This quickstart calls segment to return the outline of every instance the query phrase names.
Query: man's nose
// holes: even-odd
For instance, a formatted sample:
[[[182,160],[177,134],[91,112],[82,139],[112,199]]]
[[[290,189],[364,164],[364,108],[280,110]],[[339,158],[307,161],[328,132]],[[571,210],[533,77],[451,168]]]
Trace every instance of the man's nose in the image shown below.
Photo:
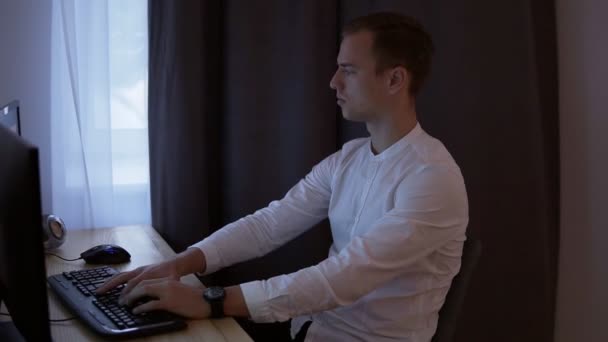
[[[331,89],[337,90],[337,84],[338,72],[336,71],[332,77],[329,85]]]

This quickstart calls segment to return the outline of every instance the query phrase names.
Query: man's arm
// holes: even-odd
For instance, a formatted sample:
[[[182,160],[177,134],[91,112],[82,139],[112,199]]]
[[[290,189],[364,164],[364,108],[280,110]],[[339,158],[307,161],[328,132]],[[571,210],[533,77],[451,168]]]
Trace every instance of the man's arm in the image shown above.
[[[338,254],[328,258],[317,265],[306,268],[291,274],[274,277],[264,281],[254,281],[240,285],[247,306],[253,320],[259,322],[283,321],[300,315],[313,313],[351,304],[386,283],[403,275],[409,266],[421,260],[450,242],[454,242],[452,250],[447,251],[450,261],[445,261],[450,265],[446,271],[452,273],[457,271],[458,257],[457,243],[464,241],[466,228],[468,221],[468,209],[464,185],[459,177],[452,177],[443,171],[437,172],[431,170],[421,177],[416,178],[416,182],[407,186],[398,196],[395,208],[387,213],[373,225],[369,231],[352,239]]]
[[[313,225],[326,217],[331,193],[331,183],[335,166],[340,155],[340,151],[333,154],[315,166],[309,174],[288,192],[282,200],[272,202],[268,207],[223,228],[169,260],[157,264],[140,267],[132,271],[122,273],[110,279],[95,292],[103,293],[125,282],[127,287],[122,291],[121,300],[125,298],[129,292],[144,280],[156,278],[167,278],[175,280],[184,275],[195,273],[208,274],[227,266],[265,254],[294,238]]]
[[[190,249],[196,248],[204,253],[204,266],[196,271],[206,274],[211,273],[228,266],[264,255],[292,240],[323,219],[327,217],[331,192],[331,184],[335,168],[340,156],[340,151],[333,154],[315,166],[309,174],[292,188],[282,200],[270,202],[269,206],[224,227],[202,241],[193,245]],[[196,264],[185,263],[191,266]]]

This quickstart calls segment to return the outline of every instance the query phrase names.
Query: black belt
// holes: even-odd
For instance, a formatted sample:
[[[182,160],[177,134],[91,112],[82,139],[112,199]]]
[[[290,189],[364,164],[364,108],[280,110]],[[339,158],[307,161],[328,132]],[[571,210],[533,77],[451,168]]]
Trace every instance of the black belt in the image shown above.
[[[305,322],[296,335],[293,341],[296,342],[303,342],[306,336],[308,330],[312,322],[311,320]]]

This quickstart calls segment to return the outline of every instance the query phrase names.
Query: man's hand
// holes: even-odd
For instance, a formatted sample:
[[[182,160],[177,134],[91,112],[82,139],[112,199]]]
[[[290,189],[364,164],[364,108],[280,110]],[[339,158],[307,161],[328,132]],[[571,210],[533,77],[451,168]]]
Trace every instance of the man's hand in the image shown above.
[[[97,294],[101,294],[121,284],[127,283],[121,294],[121,299],[143,280],[163,278],[178,280],[182,276],[195,272],[204,271],[206,267],[206,262],[204,254],[199,248],[189,248],[172,259],[160,263],[143,266],[131,271],[120,273],[111,278],[99,288],[96,291]]]
[[[187,318],[200,319],[209,317],[211,312],[210,305],[203,298],[203,287],[198,288],[186,285],[175,279],[169,278],[162,279],[150,279],[141,281],[118,302],[122,305],[132,306],[139,298],[146,296],[156,298],[133,308],[133,314],[155,310],[164,310],[169,311]]]
[[[104,283],[101,287],[96,290],[96,294],[102,294],[115,287],[126,282],[126,287],[121,291],[120,299],[123,299],[130,292],[141,282],[148,279],[156,279],[161,278],[166,279],[179,280],[181,275],[178,272],[176,261],[173,259],[161,263],[138,267],[134,270],[117,274]]]

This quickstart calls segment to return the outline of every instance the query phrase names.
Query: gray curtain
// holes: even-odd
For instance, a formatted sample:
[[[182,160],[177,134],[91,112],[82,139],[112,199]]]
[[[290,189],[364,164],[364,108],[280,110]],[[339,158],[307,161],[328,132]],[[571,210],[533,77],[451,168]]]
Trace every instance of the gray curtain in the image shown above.
[[[417,100],[422,127],[445,143],[462,169],[467,185],[470,204],[469,233],[480,238],[485,248],[471,283],[457,333],[458,341],[552,341],[558,240],[558,127],[554,5],[552,1],[424,1],[174,1],[150,0],[150,63],[149,116],[153,225],[178,252],[228,223],[250,213],[279,198],[317,163],[350,139],[368,134],[363,126],[342,121],[328,82],[334,72],[341,24],[357,16],[380,10],[395,10],[417,17],[434,37],[436,52],[431,77]],[[227,285],[293,271],[325,259],[331,240],[328,223],[324,222],[266,257],[226,269],[204,281]],[[247,327],[256,339],[276,340],[276,335],[258,326]]]

